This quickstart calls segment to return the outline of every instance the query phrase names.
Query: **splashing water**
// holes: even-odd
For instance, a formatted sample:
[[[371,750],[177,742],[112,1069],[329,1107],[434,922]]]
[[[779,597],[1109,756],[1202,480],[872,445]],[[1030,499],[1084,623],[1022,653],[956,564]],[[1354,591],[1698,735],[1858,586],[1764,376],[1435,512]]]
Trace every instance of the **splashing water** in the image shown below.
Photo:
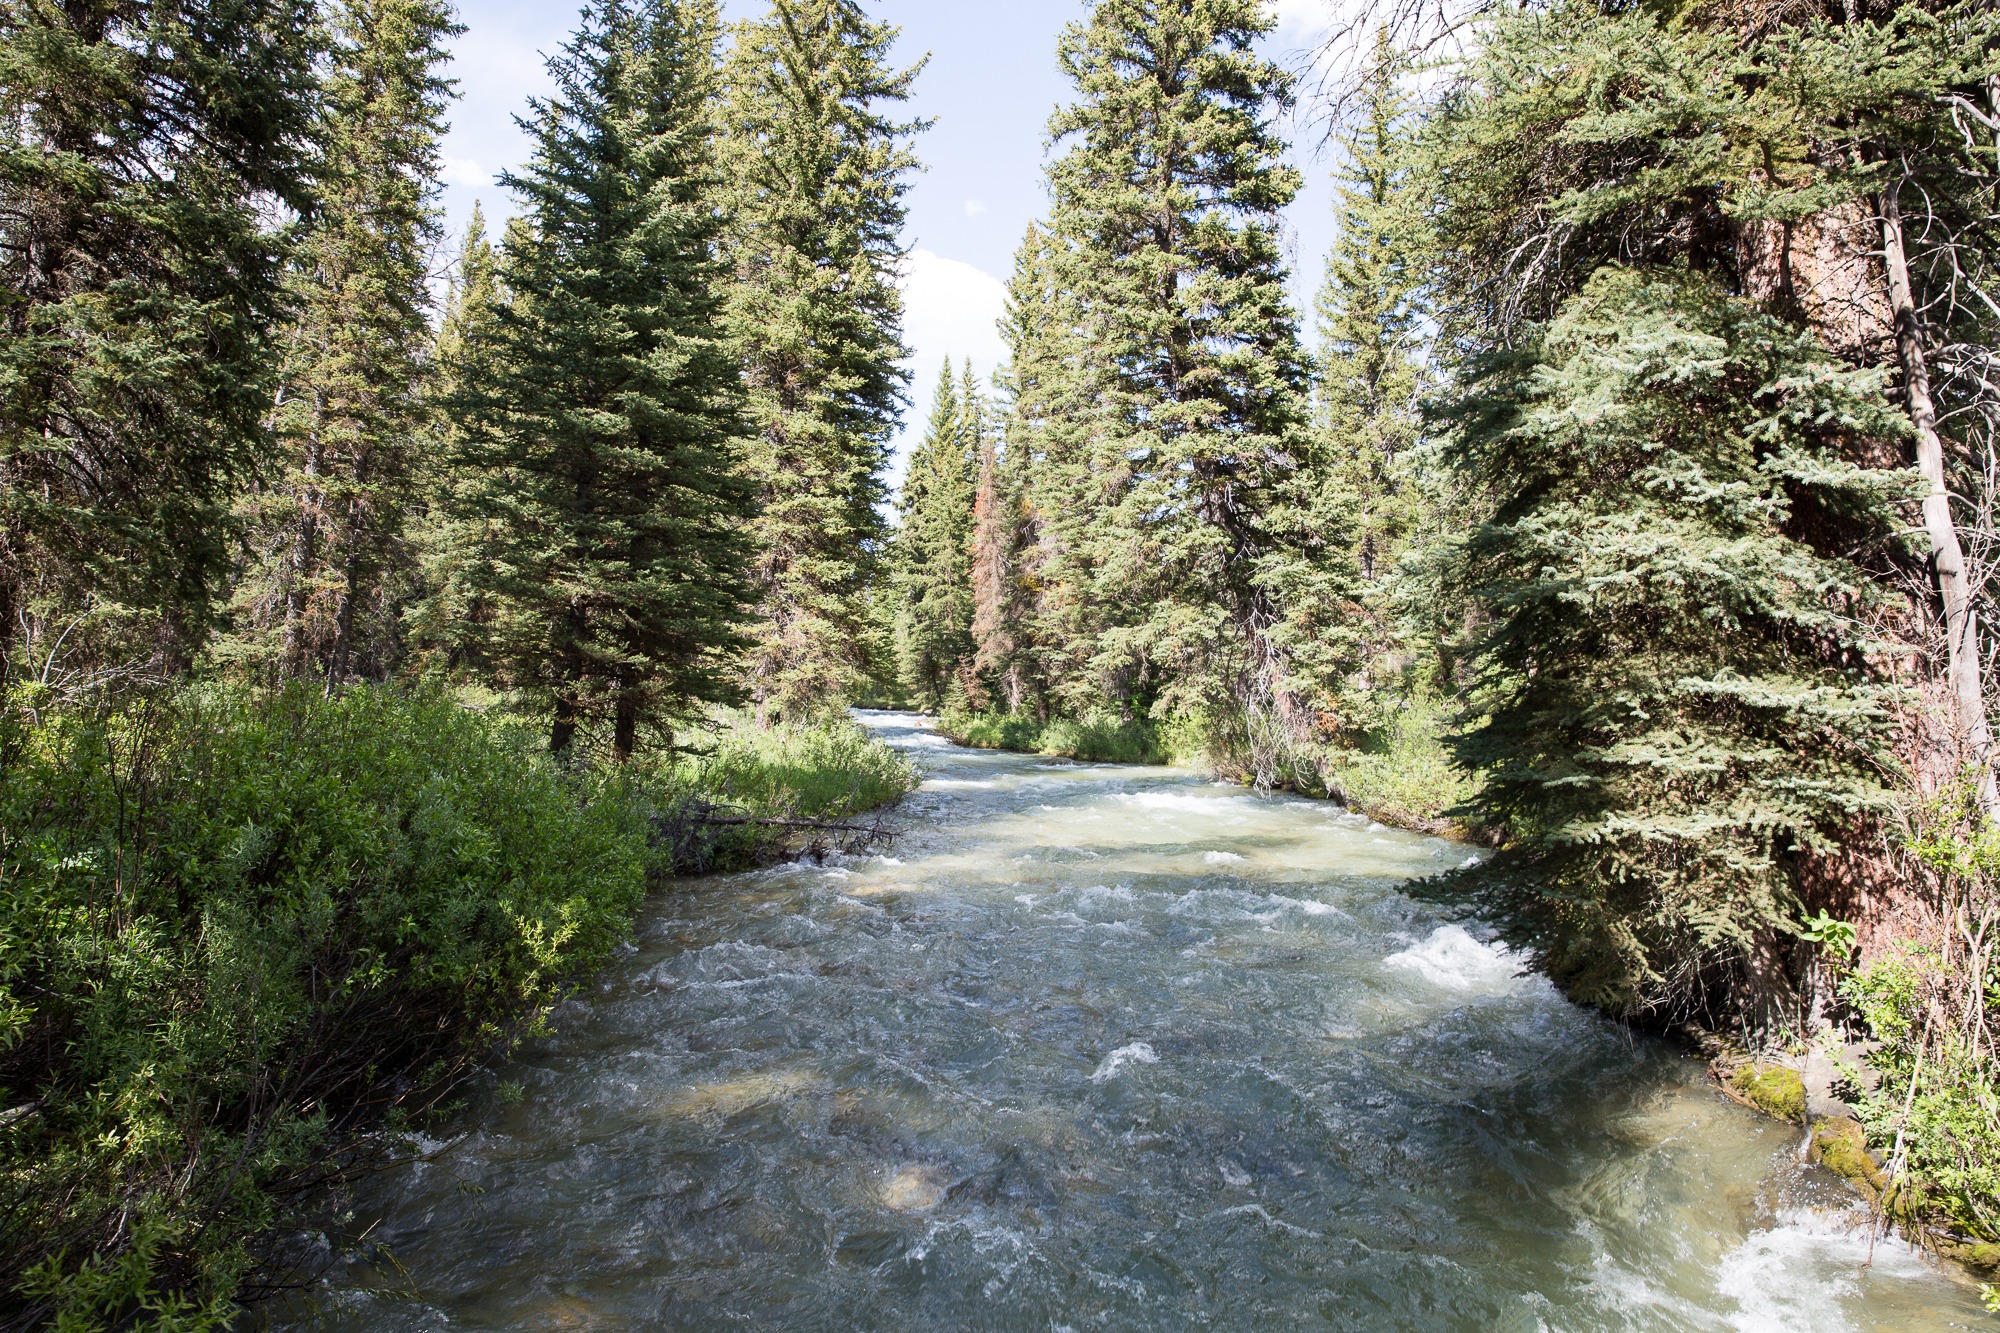
[[[320,1289],[273,1313],[280,1327],[342,1330],[911,1329],[1916,1330],[1989,1327],[1972,1286],[1888,1241],[1869,1251],[1844,1193],[1792,1161],[1797,1135],[1719,1098],[1693,1061],[1570,1006],[1481,930],[1414,902],[1401,886],[1466,860],[1464,847],[1383,830],[1332,806],[1218,786],[1174,770],[1072,765],[957,749],[905,714],[864,714],[864,721],[925,764],[931,779],[900,813],[911,829],[888,854],[690,882],[655,900],[633,953],[555,1016],[559,1032],[495,1076],[526,1095],[476,1098],[455,1151],[373,1182],[357,1202],[352,1246]]]

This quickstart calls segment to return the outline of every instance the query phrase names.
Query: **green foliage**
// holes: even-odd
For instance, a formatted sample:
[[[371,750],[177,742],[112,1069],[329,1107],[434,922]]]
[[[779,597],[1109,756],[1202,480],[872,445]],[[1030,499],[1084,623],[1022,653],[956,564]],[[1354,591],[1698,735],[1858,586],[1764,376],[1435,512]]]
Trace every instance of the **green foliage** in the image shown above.
[[[608,0],[587,8],[583,27],[550,63],[557,94],[534,107],[535,159],[522,175],[504,178],[528,206],[526,224],[509,232],[498,275],[506,297],[473,332],[479,377],[460,377],[454,409],[464,427],[466,460],[478,471],[464,513],[486,523],[472,582],[495,607],[489,637],[508,682],[535,700],[551,719],[551,748],[566,750],[582,725],[608,720],[613,753],[630,757],[642,726],[664,727],[734,693],[733,669],[749,589],[745,576],[751,485],[740,471],[748,441],[739,374],[719,330],[725,273],[716,253],[723,226],[715,155],[718,21],[714,0],[650,0],[633,8]]]
[[[1360,748],[1328,748],[1324,753],[1324,787],[1350,808],[1397,827],[1445,830],[1452,827],[1451,816],[1475,791],[1475,781],[1454,761],[1451,750],[1453,706],[1432,692],[1420,691],[1397,697],[1384,720],[1362,731]]]
[[[57,710],[36,690],[16,691],[0,721],[0,1168],[0,1289],[68,1329],[112,1328],[147,1308],[156,1327],[210,1327],[255,1261],[251,1239],[276,1216],[274,1191],[293,1191],[326,1174],[346,1136],[394,1109],[413,1117],[439,1105],[471,1065],[514,1034],[622,937],[646,884],[646,808],[620,780],[571,776],[533,753],[527,738],[435,696],[363,688],[328,701],[300,688],[265,696],[212,687],[94,712]]]
[[[889,594],[895,606],[895,651],[899,681],[909,698],[926,711],[938,712],[955,693],[963,694],[973,666],[974,589],[971,566],[975,493],[979,461],[985,452],[985,406],[967,363],[964,384],[955,383],[948,358],[940,379],[926,432],[910,453],[907,478],[899,502],[900,523],[889,552]]]
[[[36,634],[101,602],[121,603],[150,623],[132,627],[139,657],[164,644],[168,661],[186,661],[205,629],[212,595],[230,567],[230,506],[263,454],[273,389],[284,236],[267,223],[272,200],[303,208],[316,31],[311,0],[93,3],[7,5],[0,25],[0,371],[0,679],[25,622]]]
[[[430,343],[428,279],[432,250],[440,235],[437,208],[438,147],[450,86],[441,74],[445,42],[460,32],[443,0],[338,0],[327,19],[332,55],[320,114],[313,215],[292,259],[292,316],[284,336],[284,363],[273,421],[281,465],[254,486],[242,506],[251,554],[233,592],[233,634],[218,646],[218,655],[282,679],[308,674],[343,682],[351,671],[386,679],[399,654],[399,588],[412,561],[405,547],[404,520],[416,503],[419,460],[432,408],[423,379]]]
[[[1985,1023],[1951,1022],[1939,994],[1958,989],[1967,981],[1960,970],[1944,966],[1935,951],[1911,949],[1883,958],[1849,976],[1842,993],[1859,1010],[1878,1044],[1867,1057],[1880,1079],[1859,1109],[1872,1141],[1885,1147],[1900,1143],[1906,1170],[1953,1228],[1987,1242],[2000,1241],[2000,1080],[1982,1032]],[[1987,1013],[2000,1002],[2000,975],[1988,970],[1979,1004]]]
[[[1076,719],[1056,718],[1043,721],[1021,713],[992,712],[983,714],[947,713],[940,721],[939,730],[955,742],[978,748],[999,749],[1089,761],[1134,764],[1170,764],[1190,757],[1171,748],[1176,740],[1186,743],[1187,735],[1145,721],[1121,718],[1099,710]]]
[[[848,717],[765,729],[741,714],[724,714],[707,748],[645,763],[634,775],[659,821],[671,827],[671,863],[661,868],[681,873],[736,869],[768,863],[820,842],[811,828],[790,825],[840,820],[892,804],[917,786],[922,776],[906,757],[879,742]],[[687,821],[719,818],[752,821],[739,824],[690,825]]]
[[[896,28],[869,20],[857,0],[774,0],[764,17],[739,27],[728,73],[729,256],[734,266],[726,322],[743,370],[757,442],[747,461],[760,500],[753,526],[758,613],[744,675],[763,722],[804,719],[839,711],[868,685],[868,591],[883,536],[884,470],[905,384],[898,275],[908,178],[918,163],[904,141],[923,125],[895,122],[883,112],[906,99],[918,67],[895,73],[887,63]]]
[[[1454,745],[1459,761],[1485,776],[1466,812],[1505,831],[1508,845],[1482,887],[1487,902],[1579,998],[1627,1014],[1685,1001],[1705,968],[1728,968],[1762,937],[1795,930],[1788,861],[1799,850],[1826,850],[1854,818],[1887,808],[1876,767],[1887,735],[1889,691],[1861,665],[1869,643],[1857,614],[1875,594],[1844,553],[1889,538],[1900,477],[1847,464],[1837,450],[1848,433],[1896,438],[1906,426],[1884,398],[1882,375],[1836,366],[1812,340],[1686,273],[1605,268],[1533,342],[1477,364],[1454,408],[1454,460],[1493,496],[1494,516],[1471,535],[1459,584],[1493,619],[1481,642],[1472,727]]]

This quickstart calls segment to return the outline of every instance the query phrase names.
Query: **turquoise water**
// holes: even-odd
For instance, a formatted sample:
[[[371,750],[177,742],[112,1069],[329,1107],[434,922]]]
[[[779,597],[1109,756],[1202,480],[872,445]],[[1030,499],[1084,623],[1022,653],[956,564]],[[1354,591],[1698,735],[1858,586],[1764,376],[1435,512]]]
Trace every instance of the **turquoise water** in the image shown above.
[[[884,854],[690,882],[656,899],[619,964],[556,1015],[557,1035],[526,1050],[468,1110],[464,1137],[435,1161],[378,1177],[354,1203],[363,1244],[332,1265],[324,1290],[277,1313],[280,1327],[354,1330],[891,1329],[1919,1330],[1990,1327],[1971,1285],[1890,1241],[1870,1249],[1849,1195],[1796,1161],[1797,1131],[1750,1115],[1713,1092],[1696,1062],[1569,1006],[1473,925],[1454,922],[1403,892],[1409,880],[1464,862],[1467,848],[1378,827],[1329,805],[1221,787],[1179,770],[1079,765],[957,749],[905,714],[864,714],[865,722],[921,759],[930,777],[897,815],[908,831]]]

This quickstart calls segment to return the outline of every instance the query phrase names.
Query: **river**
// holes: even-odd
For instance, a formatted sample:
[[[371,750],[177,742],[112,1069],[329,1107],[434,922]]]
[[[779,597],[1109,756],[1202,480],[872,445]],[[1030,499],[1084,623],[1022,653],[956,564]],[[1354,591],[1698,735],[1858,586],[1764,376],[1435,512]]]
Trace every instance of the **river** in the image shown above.
[[[1799,1132],[1743,1111],[1711,1090],[1697,1061],[1570,1006],[1472,925],[1406,895],[1408,881],[1464,862],[1467,848],[1385,829],[1331,805],[1228,788],[1179,770],[1082,765],[954,748],[907,714],[862,719],[922,762],[928,779],[898,813],[908,832],[882,854],[687,882],[656,898],[617,965],[555,1015],[556,1035],[531,1046],[474,1099],[464,1140],[434,1161],[381,1176],[356,1201],[367,1244],[333,1263],[323,1290],[278,1318],[283,1328],[360,1330],[945,1329],[1896,1330],[1991,1327],[1972,1285],[1890,1241],[1870,1249],[1849,1195],[1796,1160]]]

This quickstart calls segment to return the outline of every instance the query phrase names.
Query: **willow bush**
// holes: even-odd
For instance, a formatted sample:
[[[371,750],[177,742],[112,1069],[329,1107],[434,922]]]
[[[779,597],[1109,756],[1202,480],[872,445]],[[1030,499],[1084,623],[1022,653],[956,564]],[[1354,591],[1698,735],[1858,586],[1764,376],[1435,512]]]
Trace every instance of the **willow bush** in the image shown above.
[[[47,696],[18,689],[0,712],[0,1293],[6,1326],[114,1327],[142,1313],[160,1327],[208,1327],[263,1280],[254,1241],[288,1198],[334,1175],[355,1129],[437,1111],[476,1061],[518,1033],[621,938],[647,884],[646,805],[624,778],[567,773],[507,726],[464,710],[442,695],[362,689],[328,700],[301,688],[270,695],[199,688],[96,711],[53,708]]]

